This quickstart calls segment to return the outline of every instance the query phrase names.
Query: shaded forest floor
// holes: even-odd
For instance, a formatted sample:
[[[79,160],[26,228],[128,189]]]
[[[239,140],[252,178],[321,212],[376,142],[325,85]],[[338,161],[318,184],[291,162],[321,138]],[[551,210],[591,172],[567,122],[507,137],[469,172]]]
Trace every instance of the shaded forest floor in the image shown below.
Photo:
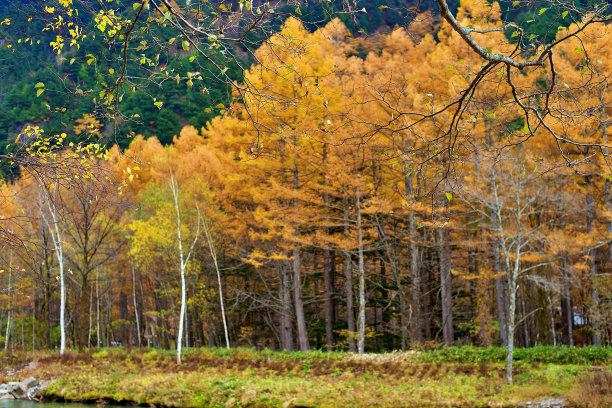
[[[44,392],[44,397],[93,402],[101,400],[172,407],[242,407],[246,406],[317,407],[509,407],[548,397],[566,396],[566,405],[580,407],[612,407],[612,374],[609,348],[576,364],[570,357],[567,364],[547,362],[545,354],[537,362],[533,357],[516,360],[515,381],[510,385],[504,381],[504,363],[499,362],[498,349],[454,348],[436,352],[416,352],[358,355],[347,353],[257,351],[250,349],[189,349],[184,353],[183,364],[177,366],[175,352],[163,350],[118,348],[75,352],[69,351],[60,357],[57,352],[27,352],[0,353],[0,382],[10,380],[1,376],[8,370],[16,370],[19,378],[33,376],[43,380],[55,380]]]

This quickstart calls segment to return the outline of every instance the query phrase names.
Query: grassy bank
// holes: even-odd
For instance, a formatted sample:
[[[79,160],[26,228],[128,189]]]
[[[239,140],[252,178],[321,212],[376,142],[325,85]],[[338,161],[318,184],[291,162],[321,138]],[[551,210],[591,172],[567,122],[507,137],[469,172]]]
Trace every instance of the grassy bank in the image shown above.
[[[67,352],[63,357],[49,353],[27,353],[0,354],[1,367],[22,367],[34,360],[19,376],[31,376],[56,381],[44,391],[46,397],[93,401],[101,399],[177,407],[279,406],[328,407],[498,407],[515,406],[526,401],[566,394],[570,405],[586,407],[612,406],[612,397],[609,392],[612,351],[584,351],[561,348],[517,353],[515,384],[505,384],[503,360],[498,349],[453,348],[419,353],[413,352],[358,356],[347,353],[310,353],[259,352],[249,349],[191,349],[186,352],[181,366],[176,365],[174,352],[145,349],[140,350],[108,349],[83,352]]]

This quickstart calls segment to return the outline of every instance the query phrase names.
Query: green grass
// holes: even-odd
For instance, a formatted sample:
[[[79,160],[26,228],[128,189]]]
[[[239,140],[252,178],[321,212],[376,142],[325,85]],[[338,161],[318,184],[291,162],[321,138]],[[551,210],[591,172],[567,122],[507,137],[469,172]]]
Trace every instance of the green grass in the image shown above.
[[[175,351],[144,349],[137,350],[103,349],[81,352],[68,352],[62,358],[55,353],[40,353],[30,356],[38,361],[37,367],[20,375],[56,380],[44,392],[45,397],[93,401],[102,399],[150,405],[176,407],[391,407],[511,407],[526,401],[561,395],[579,395],[580,378],[586,378],[594,372],[589,363],[597,361],[601,363],[606,352],[556,350],[521,351],[517,360],[514,385],[504,382],[504,364],[497,348],[482,348],[461,347],[424,352],[397,352],[359,356],[349,353],[257,351],[249,348],[225,349],[189,349],[184,353],[183,364],[177,366]],[[12,357],[0,357],[0,361],[26,361],[26,355],[18,354]]]
[[[515,349],[513,360],[517,362],[561,364],[612,364],[612,348],[608,347],[600,347],[588,346],[584,347],[566,346],[537,346],[532,348],[521,348]],[[506,349],[502,347],[488,347],[462,346],[460,347],[450,347],[428,351],[421,353],[421,357],[426,361],[461,362],[479,362],[483,361],[492,362],[502,362],[506,360]]]

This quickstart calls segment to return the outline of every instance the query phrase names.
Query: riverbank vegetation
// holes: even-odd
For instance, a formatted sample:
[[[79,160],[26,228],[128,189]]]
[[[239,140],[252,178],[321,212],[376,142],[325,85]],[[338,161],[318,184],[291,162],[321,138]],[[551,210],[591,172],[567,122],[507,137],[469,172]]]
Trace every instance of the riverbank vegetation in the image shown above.
[[[448,349],[442,354],[440,350],[360,355],[342,352],[278,352],[245,348],[231,349],[185,349],[182,364],[176,365],[176,352],[162,349],[100,349],[83,352],[68,351],[62,356],[51,352],[23,353],[0,353],[3,367],[28,368],[17,375],[54,381],[43,392],[44,397],[95,402],[100,400],[180,407],[278,406],[325,407],[428,407],[432,406],[477,407],[505,407],[549,397],[566,396],[568,405],[579,407],[603,407],[612,402],[612,394],[606,385],[611,377],[612,350],[605,348],[574,348],[570,347],[518,349],[514,384],[505,383],[504,355],[495,348],[474,349],[469,347]]]

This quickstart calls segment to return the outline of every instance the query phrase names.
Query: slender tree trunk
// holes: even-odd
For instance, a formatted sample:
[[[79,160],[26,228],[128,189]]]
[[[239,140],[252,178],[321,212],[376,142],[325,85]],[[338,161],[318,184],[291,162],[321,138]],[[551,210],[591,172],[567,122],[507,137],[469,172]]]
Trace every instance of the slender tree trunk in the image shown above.
[[[50,201],[50,197],[46,196],[46,202],[52,221],[52,225],[48,218],[43,215],[43,218],[49,230],[55,250],[58,261],[60,286],[60,355],[64,354],[66,342],[65,316],[66,296],[64,270],[63,247],[63,243],[60,232],[58,218]],[[44,214],[42,207],[41,209],[41,214]]]
[[[335,254],[328,249],[324,249],[323,253],[324,283],[324,304],[325,322],[326,344],[327,350],[329,351],[333,350],[333,327],[335,315],[335,309],[333,301],[334,284],[333,283],[334,276],[336,272],[335,258]],[[322,166],[323,170],[323,185],[327,187],[327,144],[323,144],[323,162]],[[323,192],[323,201],[326,207],[326,211],[330,208],[330,198],[328,192]]]
[[[518,269],[518,258],[516,262],[510,277],[509,278],[509,314],[508,318],[507,341],[506,376],[507,383],[512,383],[513,379],[513,359],[515,335],[515,318],[516,296]]]
[[[590,312],[593,332],[592,337],[593,345],[600,347],[602,345],[601,334],[600,310],[600,298],[598,285],[596,257],[595,249],[591,248],[589,251],[590,275],[591,281],[591,308]]]
[[[132,261],[131,269],[132,273],[132,288],[133,302],[135,318],[136,326],[138,347],[142,347],[141,336],[140,321],[138,311],[137,301],[136,294],[136,286],[135,269]]]
[[[431,251],[428,251],[425,259],[426,263],[421,270],[422,270],[421,278],[421,291],[423,300],[422,305],[423,328],[425,333],[425,340],[431,340],[432,338],[432,294],[431,288],[432,282],[432,269],[433,267],[431,258],[432,254]],[[428,232],[423,231],[422,238],[422,242],[427,242],[428,236],[427,237]],[[433,231],[431,231],[432,235],[433,235]],[[433,236],[430,238],[433,240]]]
[[[591,299],[590,314],[592,325],[592,341],[595,346],[601,346],[601,329],[599,313],[599,290],[597,286],[597,277],[598,273],[597,268],[596,252],[594,248],[590,248],[588,252],[590,270],[591,290]],[[595,218],[595,211],[596,211],[593,198],[590,192],[591,186],[591,180],[590,176],[586,176],[585,181],[585,189],[587,190],[586,199],[586,227],[587,233],[592,233],[592,225]],[[586,156],[588,153],[588,148],[585,154]]]
[[[353,281],[352,262],[351,255],[349,250],[344,250],[344,257],[345,279],[345,286],[347,310],[348,341],[349,345],[349,350],[356,353],[355,332],[354,308],[353,293]],[[344,234],[347,241],[349,237],[349,209],[348,198],[343,196],[344,218]]]
[[[44,290],[44,329],[46,340],[47,349],[51,349],[51,337],[50,310],[51,288],[51,268],[47,263],[46,272],[46,278]]]
[[[549,345],[557,346],[556,345],[557,341],[556,338],[556,334],[554,316],[554,309],[553,311],[554,306],[552,298],[550,291],[547,290],[547,302],[548,304],[547,311],[550,327],[549,331],[551,332],[552,340],[552,345],[550,341],[549,340]]]
[[[509,384],[513,382],[513,358],[515,337],[516,313],[516,304],[517,286],[520,269],[520,259],[522,240],[522,219],[520,193],[517,188],[515,193],[516,207],[515,221],[516,231],[516,238],[514,246],[514,262],[510,270],[510,255],[507,249],[504,250],[506,269],[509,273],[508,280],[509,304],[508,309],[508,318],[507,341],[506,378]],[[502,229],[502,221],[501,214],[497,214],[498,227],[501,232]]]
[[[410,251],[410,263],[411,285],[411,305],[412,309],[411,324],[411,339],[418,344],[423,344],[423,326],[421,300],[421,279],[419,267],[419,252],[416,240],[418,235],[417,233],[415,215],[413,211],[409,215],[409,229],[410,241],[409,245]]]
[[[97,343],[97,347],[100,348],[101,344],[100,319],[100,293],[99,289],[100,281],[99,271],[99,267],[100,266],[96,265],[96,331]]]
[[[442,316],[442,323],[444,343],[447,345],[452,345],[454,341],[452,305],[452,283],[450,259],[449,233],[447,228],[441,227],[437,229],[438,235],[438,245],[441,292]]]
[[[8,296],[7,319],[7,323],[5,336],[5,340],[4,349],[7,350],[9,343],[10,332],[12,304],[11,290],[12,280],[12,251],[11,249],[9,257],[8,280],[7,294]]]
[[[414,211],[410,211],[408,217],[410,261],[411,292],[411,306],[412,310],[411,323],[411,335],[412,341],[418,344],[423,344],[421,307],[421,283],[418,259],[417,232],[415,215]],[[404,178],[406,194],[410,199],[414,201],[415,197],[413,186],[413,180],[411,175]]]
[[[293,259],[292,263],[293,271],[293,278],[294,300],[297,327],[298,343],[301,351],[306,351],[310,349],[304,311],[302,295],[301,268],[301,263],[300,250],[297,248],[293,250]]]
[[[206,221],[204,219],[204,230],[209,246],[210,251],[214,264],[216,272],[219,294],[221,311],[224,330],[224,334],[225,338],[226,348],[230,349],[230,344],[229,337],[227,321],[225,309],[222,284],[220,271],[218,265],[217,257],[213,242],[212,237],[209,231]]]
[[[174,205],[176,213],[176,217],[177,237],[179,252],[181,288],[181,304],[179,320],[179,327],[177,339],[177,364],[181,365],[181,357],[185,317],[186,313],[187,299],[186,287],[185,270],[194,247],[198,238],[200,227],[200,214],[198,208],[198,216],[197,229],[191,247],[185,257],[184,255],[182,246],[181,225],[181,221],[179,205],[179,187],[172,174],[171,173],[170,186],[174,200]]]
[[[521,288],[520,293],[520,309],[521,319],[523,330],[523,334],[524,338],[523,347],[531,347],[531,340],[529,330],[528,318],[528,314],[526,305],[525,296],[526,283],[524,283]]]
[[[87,323],[89,289],[87,276],[82,274],[82,285],[81,294],[79,302],[80,306],[80,311],[81,315],[79,320],[79,331],[78,329],[79,336],[78,340],[79,350],[83,350],[85,346],[86,342]],[[84,268],[87,268],[87,265],[84,265]],[[87,269],[84,270],[87,271]]]
[[[180,258],[180,268],[181,290],[181,304],[179,322],[179,327],[177,339],[177,363],[181,365],[181,355],[183,339],[184,321],[184,317],[185,315],[187,298],[186,293],[185,270],[182,253],[181,235],[180,228],[180,216],[178,210],[178,203],[177,206],[177,225],[179,248]]]
[[[499,238],[497,235],[495,226],[492,232],[493,235],[492,246],[495,280],[495,286],[498,322],[499,325],[500,341],[502,347],[507,347],[507,326],[506,313],[507,311],[504,293],[504,288],[501,267],[499,252]],[[493,211],[491,209],[491,219],[493,222],[494,218]]]
[[[362,224],[360,202],[360,191],[358,185],[356,188],[356,201],[357,221],[358,243],[358,257],[359,279],[359,326],[358,349],[358,354],[363,354],[365,350],[365,317],[366,319],[365,310],[366,307],[365,302],[365,275],[364,260],[362,236]]]
[[[280,281],[280,299],[281,303],[280,322],[280,334],[281,348],[288,351],[293,351],[292,321],[291,316],[291,308],[290,279],[287,265],[284,262],[280,267],[279,279]]]
[[[332,275],[335,274],[335,260],[330,250],[325,249],[323,254],[324,260],[324,298],[326,341],[326,346],[328,351],[333,350],[333,325],[334,321],[333,292],[333,288]]]
[[[306,351],[310,349],[303,302],[301,275],[301,260],[300,247],[296,243],[296,247],[293,250],[293,260],[292,264],[293,268],[293,276],[294,302],[297,326],[298,342],[301,351]],[[297,158],[297,154],[294,158],[293,179],[293,189],[297,192],[299,189],[299,172]],[[293,206],[295,211],[298,212],[298,200],[296,197],[293,201]],[[297,146],[297,140],[294,140],[294,145]],[[296,234],[298,233],[296,227]]]
[[[92,325],[93,313],[93,292],[90,292],[89,296],[90,296],[88,304],[89,304],[88,319],[88,333],[87,348],[91,348]]]

